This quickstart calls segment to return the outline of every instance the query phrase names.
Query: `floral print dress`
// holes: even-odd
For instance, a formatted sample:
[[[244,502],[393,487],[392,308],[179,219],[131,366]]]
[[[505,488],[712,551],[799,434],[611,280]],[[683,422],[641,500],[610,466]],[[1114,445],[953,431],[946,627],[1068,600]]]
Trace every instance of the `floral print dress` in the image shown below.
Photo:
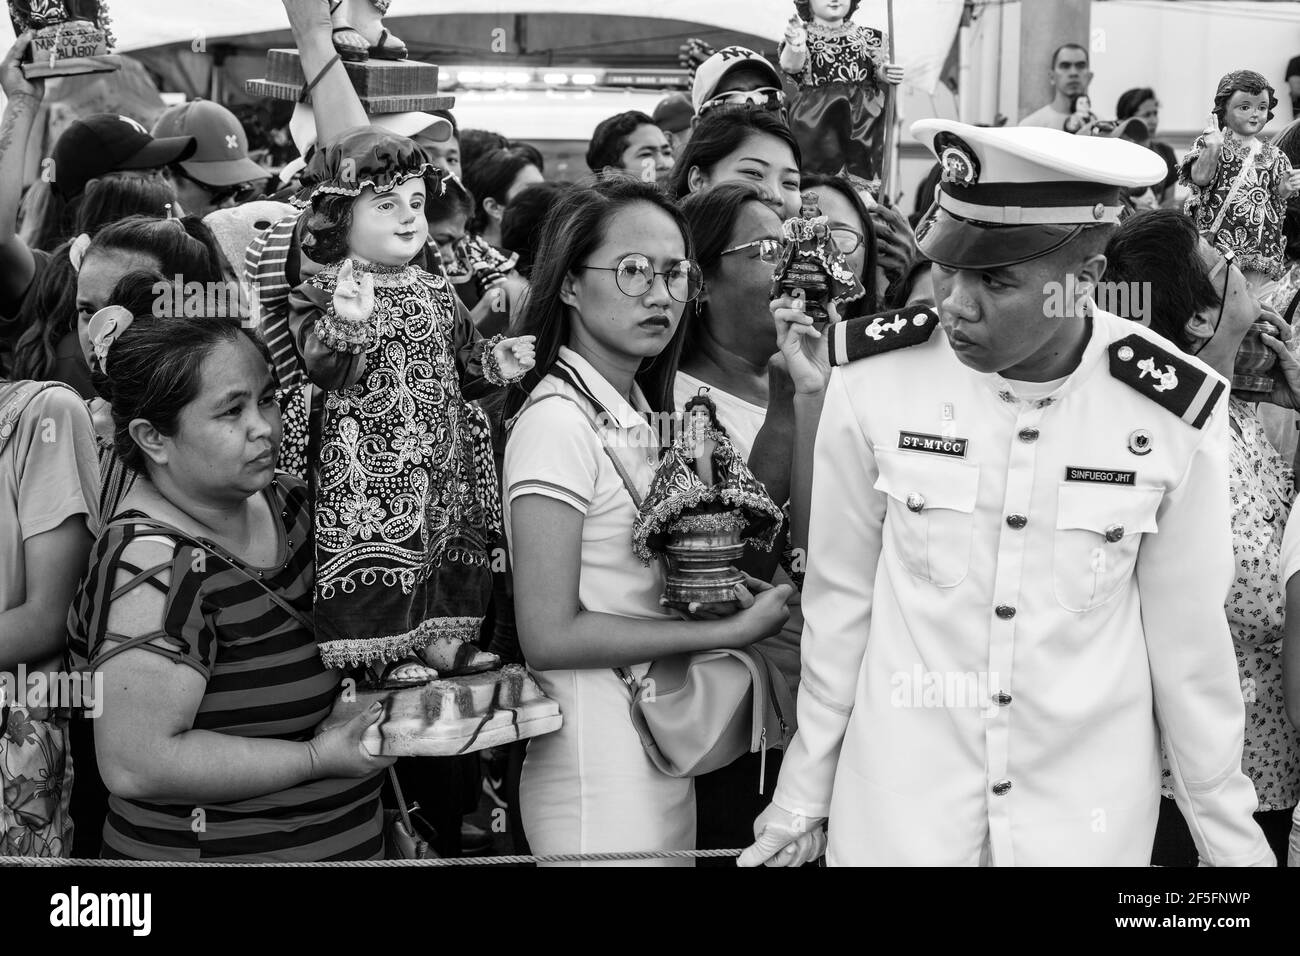
[[[1258,811],[1290,810],[1300,797],[1300,737],[1287,718],[1284,705],[1281,658],[1285,602],[1281,547],[1284,529],[1295,497],[1292,473],[1268,441],[1253,407],[1235,398],[1230,401],[1231,443],[1229,459],[1235,574],[1225,607],[1235,652],[1246,715],[1242,769],[1254,782],[1259,801]],[[1166,785],[1165,795],[1173,796]]]
[[[1235,193],[1211,241],[1220,249],[1234,251],[1238,268],[1263,273],[1271,279],[1279,278],[1284,270],[1284,238],[1281,231],[1287,203],[1278,192],[1290,173],[1291,166],[1285,155],[1271,143],[1262,142],[1252,156],[1249,146],[1233,134],[1227,132],[1214,177],[1207,186],[1201,187],[1190,179],[1191,169],[1205,148],[1205,136],[1202,132],[1179,166],[1179,182],[1192,190],[1184,211],[1194,219],[1198,232],[1209,233],[1244,167],[1248,167],[1246,177]]]
[[[67,712],[44,707],[11,705],[7,700],[0,709],[0,856],[53,857],[71,856],[73,825],[69,810],[73,778]]]

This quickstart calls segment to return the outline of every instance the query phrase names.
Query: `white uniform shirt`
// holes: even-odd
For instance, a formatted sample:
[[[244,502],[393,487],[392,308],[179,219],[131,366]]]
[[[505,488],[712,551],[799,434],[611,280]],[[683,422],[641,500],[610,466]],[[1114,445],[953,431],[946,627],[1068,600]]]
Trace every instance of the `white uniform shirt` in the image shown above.
[[[834,864],[975,865],[986,847],[994,865],[1148,865],[1161,785],[1158,720],[1170,754],[1178,800],[1204,861],[1214,865],[1271,864],[1272,854],[1253,818],[1255,790],[1240,768],[1244,716],[1224,607],[1233,558],[1229,519],[1225,396],[1199,430],[1110,374],[1108,345],[1134,333],[1173,352],[1167,341],[1132,322],[1098,311],[1081,364],[1052,395],[1034,402],[1017,399],[1007,381],[963,366],[940,330],[922,344],[836,368],[830,379],[816,444],[798,733],[786,755],[774,802],[791,812],[830,818],[828,859]],[[937,436],[939,453],[909,450],[910,434]]]

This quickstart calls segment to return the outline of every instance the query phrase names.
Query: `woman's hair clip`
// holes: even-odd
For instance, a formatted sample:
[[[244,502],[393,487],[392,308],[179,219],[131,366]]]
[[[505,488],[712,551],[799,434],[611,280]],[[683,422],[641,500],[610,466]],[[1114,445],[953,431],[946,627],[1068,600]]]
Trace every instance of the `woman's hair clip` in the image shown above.
[[[102,372],[107,372],[107,355],[110,347],[133,322],[134,317],[131,311],[122,306],[112,305],[98,310],[91,318],[88,327],[88,337],[91,344],[93,353]]]
[[[86,233],[82,233],[72,240],[68,255],[70,263],[75,271],[79,273],[81,267],[86,253],[92,241],[90,236]]]

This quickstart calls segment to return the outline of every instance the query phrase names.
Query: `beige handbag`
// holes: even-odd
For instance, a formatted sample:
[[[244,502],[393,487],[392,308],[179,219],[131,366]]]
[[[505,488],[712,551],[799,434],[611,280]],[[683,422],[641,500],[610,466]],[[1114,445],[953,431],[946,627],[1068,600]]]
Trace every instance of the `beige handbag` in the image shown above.
[[[721,649],[676,655],[656,660],[639,683],[625,667],[616,670],[632,695],[630,715],[648,757],[662,773],[675,777],[697,776],[727,766],[746,753],[761,752],[759,792],[764,792],[766,749],[785,746],[793,734],[794,705],[784,678],[758,649],[753,646],[741,649]]]

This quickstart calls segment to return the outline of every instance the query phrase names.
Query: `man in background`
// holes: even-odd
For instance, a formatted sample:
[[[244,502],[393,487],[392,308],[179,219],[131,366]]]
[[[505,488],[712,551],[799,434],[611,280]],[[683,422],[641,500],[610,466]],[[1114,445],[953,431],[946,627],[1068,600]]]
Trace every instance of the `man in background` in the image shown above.
[[[1093,75],[1089,67],[1089,55],[1086,48],[1076,43],[1067,43],[1057,48],[1053,53],[1051,70],[1049,76],[1054,95],[1051,102],[1022,119],[1018,125],[1043,127],[1064,130],[1067,119],[1072,115],[1075,97],[1086,94]]]

